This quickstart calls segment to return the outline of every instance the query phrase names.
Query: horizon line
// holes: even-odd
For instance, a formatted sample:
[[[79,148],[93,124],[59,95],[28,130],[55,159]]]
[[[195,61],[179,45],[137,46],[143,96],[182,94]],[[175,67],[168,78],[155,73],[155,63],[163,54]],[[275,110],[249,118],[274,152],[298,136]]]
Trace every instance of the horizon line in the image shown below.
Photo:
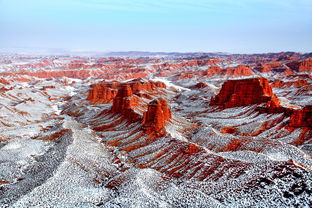
[[[211,54],[234,55],[244,55],[261,54],[290,53],[307,54],[312,53],[312,49],[311,51],[300,51],[288,50],[274,51],[252,52],[238,52],[216,51],[178,51],[180,50],[174,51],[166,51],[132,50],[99,50],[93,49],[95,50],[89,49],[91,50],[85,49],[80,49],[58,48],[54,48],[20,47],[14,47],[10,48],[6,47],[0,47],[0,53],[9,53],[22,54],[33,55],[30,53],[34,53],[36,55],[40,55],[40,54],[37,53],[45,53],[41,55],[46,55],[49,53],[52,55],[56,53],[60,53],[66,55],[76,54],[83,53],[102,53],[106,54],[115,53],[140,53],[163,54],[167,54],[171,53],[182,54],[189,54],[187,53],[198,54],[202,53],[205,54]],[[21,51],[21,50],[25,50],[26,51]]]

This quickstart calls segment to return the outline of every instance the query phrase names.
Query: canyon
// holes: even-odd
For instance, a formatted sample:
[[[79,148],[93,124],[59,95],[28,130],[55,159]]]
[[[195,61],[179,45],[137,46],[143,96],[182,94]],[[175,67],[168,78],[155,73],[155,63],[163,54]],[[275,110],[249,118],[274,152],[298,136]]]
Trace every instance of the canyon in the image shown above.
[[[112,57],[46,56],[0,55],[0,207],[40,207],[44,206],[59,207],[310,207],[312,190],[312,55],[286,52],[266,54],[185,54],[125,56]]]

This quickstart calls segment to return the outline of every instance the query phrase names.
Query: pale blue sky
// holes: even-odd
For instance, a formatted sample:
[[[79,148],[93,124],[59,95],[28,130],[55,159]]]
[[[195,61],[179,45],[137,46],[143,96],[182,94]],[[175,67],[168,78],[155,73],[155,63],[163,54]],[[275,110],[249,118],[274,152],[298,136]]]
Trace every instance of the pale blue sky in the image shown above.
[[[142,51],[179,51],[183,52],[198,51],[213,52],[217,51],[239,53],[270,52],[285,51],[312,52],[312,0],[156,0],[152,1],[142,0],[0,0],[0,48],[14,48],[18,47],[41,48],[60,48],[78,50],[119,51],[137,50]]]

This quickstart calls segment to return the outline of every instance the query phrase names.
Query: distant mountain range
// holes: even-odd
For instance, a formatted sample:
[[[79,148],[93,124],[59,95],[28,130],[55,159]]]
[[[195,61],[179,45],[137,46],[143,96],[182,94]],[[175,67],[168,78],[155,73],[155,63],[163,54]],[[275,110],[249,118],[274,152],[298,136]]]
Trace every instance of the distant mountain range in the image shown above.
[[[303,55],[307,57],[311,57],[312,53],[285,52],[267,53],[242,54],[238,53],[216,52],[160,52],[138,51],[90,51],[80,50],[58,49],[31,48],[0,48],[0,55],[16,54],[19,55],[40,55],[47,56],[45,55],[68,56],[77,56],[100,57],[108,57],[112,56],[123,57],[158,57],[156,56],[163,57],[202,57],[200,56],[221,57],[240,56],[257,55],[272,56],[279,55],[290,56]]]

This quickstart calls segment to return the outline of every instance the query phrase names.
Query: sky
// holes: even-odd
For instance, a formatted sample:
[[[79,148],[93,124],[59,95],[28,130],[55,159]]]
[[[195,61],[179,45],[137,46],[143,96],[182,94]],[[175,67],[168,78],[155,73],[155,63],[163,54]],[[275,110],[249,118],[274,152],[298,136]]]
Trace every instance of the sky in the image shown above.
[[[283,51],[312,52],[312,0],[156,0],[152,1],[146,0],[0,0],[0,49],[21,48],[68,49],[75,51],[119,51],[188,52],[214,52],[247,53],[278,52]]]

